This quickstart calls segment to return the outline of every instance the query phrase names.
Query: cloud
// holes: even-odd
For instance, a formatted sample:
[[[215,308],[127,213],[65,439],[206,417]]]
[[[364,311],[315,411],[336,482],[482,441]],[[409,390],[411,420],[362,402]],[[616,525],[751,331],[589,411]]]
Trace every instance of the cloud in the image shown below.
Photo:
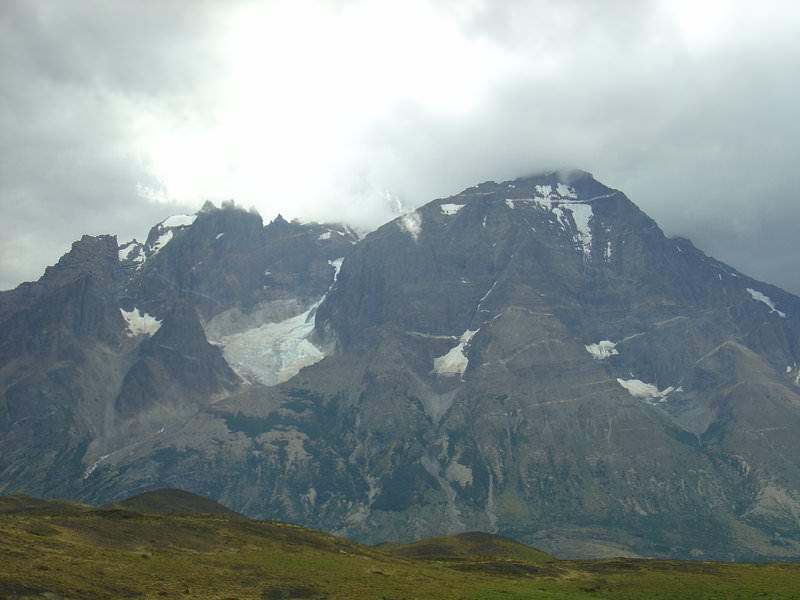
[[[24,279],[37,279],[46,264],[52,264],[81,234],[118,233],[125,237],[146,233],[148,225],[161,219],[168,211],[180,208],[154,204],[141,193],[142,187],[159,188],[163,185],[150,169],[139,138],[141,123],[152,107],[164,101],[185,108],[197,106],[188,89],[201,86],[207,74],[191,65],[204,55],[191,40],[209,28],[194,29],[203,16],[169,10],[178,4],[164,3],[163,12],[137,12],[132,4],[118,2],[58,4],[44,2],[8,1],[0,9],[0,146],[3,156],[0,166],[0,212],[4,226],[0,249],[0,288],[12,287]]]
[[[117,232],[124,238],[143,234],[154,221],[210,199],[234,198],[244,206],[255,205],[267,220],[277,213],[305,219],[348,221],[367,229],[393,216],[391,197],[415,206],[489,179],[500,180],[551,168],[574,167],[590,170],[604,183],[623,190],[672,235],[685,235],[706,251],[752,275],[800,293],[800,255],[794,249],[800,210],[793,183],[794,157],[800,155],[800,124],[795,116],[800,88],[791,74],[800,68],[800,11],[791,2],[753,3],[720,0],[703,3],[614,1],[403,2],[274,2],[264,3],[162,3],[84,2],[72,6],[43,2],[5,2],[0,9],[0,144],[6,157],[0,164],[0,209],[5,226],[0,248],[0,288],[37,275],[83,233]]]

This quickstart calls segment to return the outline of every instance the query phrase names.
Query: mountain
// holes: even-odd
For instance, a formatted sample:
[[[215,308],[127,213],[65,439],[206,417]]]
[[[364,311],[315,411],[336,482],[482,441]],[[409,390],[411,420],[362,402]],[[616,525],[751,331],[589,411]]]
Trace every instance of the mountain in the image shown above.
[[[197,510],[170,510],[173,498],[183,506],[204,507],[211,501],[189,494],[158,490],[148,496],[147,507],[128,499],[119,506],[103,508],[22,497],[0,498],[0,554],[4,562],[0,575],[0,595],[4,598],[91,598],[168,597],[266,599],[318,599],[433,598],[445,600],[489,598],[576,600],[586,598],[664,599],[742,597],[795,598],[800,571],[797,565],[781,564],[754,565],[631,559],[588,561],[563,561],[499,536],[474,532],[422,541],[414,544],[370,547],[288,523],[246,520],[235,513]]]
[[[105,503],[158,487],[178,487],[203,494],[249,516],[288,520],[367,542],[403,542],[472,530],[498,533],[563,557],[645,556],[748,560],[800,558],[800,299],[707,256],[685,239],[670,239],[622,193],[577,170],[480,184],[447,199],[437,199],[361,238],[344,226],[288,222],[279,217],[265,226],[257,215],[231,207],[207,206],[195,216],[173,216],[152,229],[146,241],[118,245],[112,236],[85,237],[38,281],[0,294],[0,490]]]

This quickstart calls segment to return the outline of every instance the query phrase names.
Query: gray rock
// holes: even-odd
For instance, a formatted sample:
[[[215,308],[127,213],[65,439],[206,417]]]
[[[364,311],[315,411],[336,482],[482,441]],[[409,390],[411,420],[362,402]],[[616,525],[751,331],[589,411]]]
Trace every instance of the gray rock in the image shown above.
[[[264,228],[258,216],[232,208],[202,210],[191,225],[175,227],[167,244],[153,252],[168,228],[157,225],[141,248],[147,260],[109,262],[93,252],[92,269],[79,269],[76,249],[37,282],[0,296],[3,361],[0,371],[0,489],[107,502],[157,487],[178,487],[204,494],[248,515],[294,521],[370,542],[409,539],[475,529],[501,533],[563,556],[666,556],[745,560],[800,557],[800,299],[708,257],[685,239],[670,239],[621,192],[606,187],[582,171],[481,184],[392,221],[360,240],[344,226],[290,223],[279,217]],[[270,344],[269,364],[302,366],[289,380],[239,378],[225,362],[225,345],[242,335]],[[134,336],[117,309],[142,311],[161,322],[155,334]],[[58,307],[71,317],[52,334]]]

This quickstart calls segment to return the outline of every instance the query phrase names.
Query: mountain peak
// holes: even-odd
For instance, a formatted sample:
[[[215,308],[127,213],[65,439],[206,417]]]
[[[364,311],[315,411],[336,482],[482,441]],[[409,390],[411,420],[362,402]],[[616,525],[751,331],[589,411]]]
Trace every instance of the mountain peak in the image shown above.
[[[189,226],[167,219],[149,236],[147,261],[134,263],[140,247],[84,237],[48,279],[0,299],[0,488],[106,502],[165,483],[209,494],[254,517],[278,518],[337,531],[370,543],[471,530],[497,532],[565,557],[629,553],[730,559],[800,556],[800,471],[784,457],[800,456],[800,299],[738,272],[679,239],[670,239],[623,194],[579,170],[562,170],[476,185],[446,199],[436,199],[372,232],[361,242],[344,226],[274,219],[266,228],[258,215],[223,208],[201,211]],[[451,540],[454,559],[498,548],[512,558],[525,550],[485,534],[471,533]],[[184,506],[180,491],[145,496],[144,506]],[[443,556],[429,544],[412,551]]]
[[[537,172],[527,174],[519,177],[514,181],[530,181],[546,179],[550,179],[567,184],[571,184],[577,181],[587,180],[595,180],[592,173],[580,169],[570,168],[561,168],[561,169]]]

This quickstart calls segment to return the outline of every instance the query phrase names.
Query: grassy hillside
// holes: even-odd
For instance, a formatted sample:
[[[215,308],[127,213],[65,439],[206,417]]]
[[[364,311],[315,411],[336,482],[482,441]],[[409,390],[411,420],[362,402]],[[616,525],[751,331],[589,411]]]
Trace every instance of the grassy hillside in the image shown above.
[[[468,532],[457,535],[431,538],[411,544],[384,544],[376,547],[381,550],[406,559],[445,562],[471,562],[492,560],[515,561],[534,564],[555,561],[553,557],[539,550],[503,537],[480,532]]]
[[[312,530],[276,522],[251,521],[214,508],[209,502],[169,491],[102,509],[64,503],[54,503],[20,497],[0,498],[0,598],[194,598],[282,600],[291,598],[396,600],[420,598],[493,600],[611,598],[617,599],[752,598],[788,599],[800,596],[800,564],[738,565],[695,562],[632,560],[560,561],[538,551],[497,536],[475,533],[429,540],[409,545],[364,546]],[[170,514],[167,504],[176,498],[181,499],[181,510]],[[199,506],[211,509],[212,513],[194,512]]]
[[[216,502],[207,498],[178,489],[160,489],[131,497],[113,505],[109,505],[104,508],[120,508],[139,512],[159,514],[186,514],[190,513],[221,514],[232,516],[238,516],[235,512]]]

